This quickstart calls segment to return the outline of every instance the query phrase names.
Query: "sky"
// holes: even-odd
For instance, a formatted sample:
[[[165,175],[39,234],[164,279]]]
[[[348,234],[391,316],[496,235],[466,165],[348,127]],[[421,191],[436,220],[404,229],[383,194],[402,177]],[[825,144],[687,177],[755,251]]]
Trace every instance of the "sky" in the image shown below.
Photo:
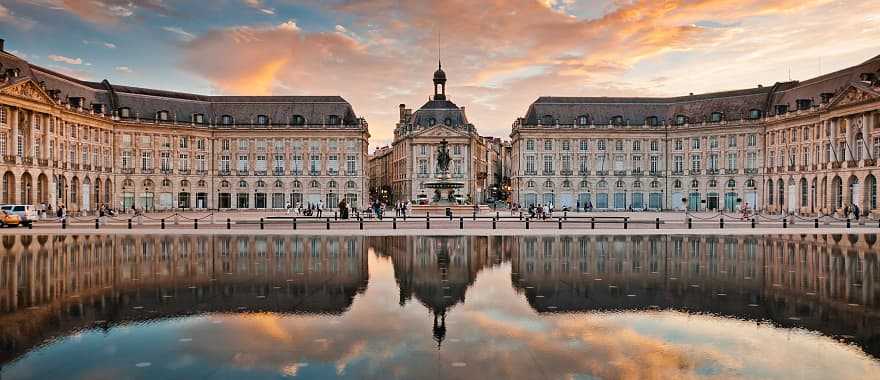
[[[875,0],[439,0],[336,0],[314,1],[272,0],[0,0],[0,38],[6,39],[6,50],[41,66],[86,80],[108,79],[111,83],[213,95],[342,95],[369,124],[372,148],[391,142],[400,103],[416,110],[433,92],[431,80],[440,54],[448,78],[447,95],[460,106],[465,106],[468,117],[482,135],[509,138],[511,126],[539,96],[672,96],[766,85],[790,79],[802,80],[859,63],[880,54],[880,7]]]

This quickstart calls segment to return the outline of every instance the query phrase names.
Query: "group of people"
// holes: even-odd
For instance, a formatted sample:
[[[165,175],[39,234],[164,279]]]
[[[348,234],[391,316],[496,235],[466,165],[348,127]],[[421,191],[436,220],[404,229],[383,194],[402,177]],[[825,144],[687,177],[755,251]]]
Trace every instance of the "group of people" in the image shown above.
[[[537,217],[543,219],[552,218],[552,214],[554,210],[554,207],[552,203],[546,203],[548,204],[529,205],[528,212],[531,218],[535,218]]]
[[[304,206],[302,203],[297,203],[293,204],[288,201],[285,206],[288,215],[292,214],[296,215],[307,216],[312,216],[321,217],[325,207],[323,201],[319,200],[316,204],[308,203],[310,204]]]

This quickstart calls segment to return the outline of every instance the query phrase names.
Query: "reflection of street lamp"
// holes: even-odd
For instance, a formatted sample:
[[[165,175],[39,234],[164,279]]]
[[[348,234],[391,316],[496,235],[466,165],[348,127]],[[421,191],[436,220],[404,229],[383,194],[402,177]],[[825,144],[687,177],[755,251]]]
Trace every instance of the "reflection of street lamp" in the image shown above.
[[[816,190],[815,191],[816,186],[814,182],[812,185],[811,183],[811,193],[812,197],[811,206],[811,213],[813,213],[815,212]]]

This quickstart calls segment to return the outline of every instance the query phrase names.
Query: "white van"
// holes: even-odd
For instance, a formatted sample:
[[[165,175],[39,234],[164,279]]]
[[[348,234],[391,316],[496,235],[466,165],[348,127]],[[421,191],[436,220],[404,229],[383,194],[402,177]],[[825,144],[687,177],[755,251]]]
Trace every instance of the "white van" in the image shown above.
[[[0,207],[3,211],[7,211],[8,213],[18,215],[21,220],[21,225],[24,226],[30,227],[35,220],[36,222],[39,218],[39,214],[35,207],[31,205],[2,205]]]

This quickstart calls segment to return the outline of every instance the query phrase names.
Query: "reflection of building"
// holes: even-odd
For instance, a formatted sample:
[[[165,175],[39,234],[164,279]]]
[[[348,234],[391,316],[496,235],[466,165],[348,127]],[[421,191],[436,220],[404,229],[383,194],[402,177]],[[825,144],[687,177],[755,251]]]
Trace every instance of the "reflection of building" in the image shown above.
[[[514,286],[525,294],[530,304],[539,312],[563,312],[658,308],[670,308],[721,314],[760,320],[765,319],[784,325],[791,323],[789,316],[800,317],[799,325],[822,331],[828,335],[857,333],[856,338],[874,355],[880,354],[880,313],[880,269],[875,252],[876,235],[820,235],[807,237],[789,236],[767,240],[751,237],[525,237],[517,239],[516,250],[511,256]]]
[[[333,208],[343,196],[358,206],[366,194],[367,123],[339,96],[206,96],[124,86],[79,80],[31,64],[4,51],[0,40],[0,191],[0,203],[65,205],[71,210],[96,210],[99,204],[129,208],[132,204],[145,209],[282,208],[290,201],[295,203],[323,201]]]
[[[833,211],[852,201],[866,209],[877,210],[876,179],[870,170],[876,169],[880,150],[880,131],[875,131],[880,105],[879,56],[862,64],[801,82],[778,83],[773,86],[668,98],[541,97],[531,105],[525,115],[514,123],[512,133],[515,198],[522,204],[554,202],[557,206],[572,207],[589,203],[600,209],[648,208],[655,209],[736,209],[742,200],[752,207],[808,213]]]
[[[368,280],[367,257],[362,238],[185,236],[172,237],[74,236],[39,237],[10,235],[2,237],[3,250],[0,254],[0,341],[3,347],[0,362],[4,362],[42,341],[46,337],[77,330],[101,320],[112,326],[135,321],[211,312],[266,311],[289,313],[341,314],[350,307],[356,294],[365,290]]]
[[[486,189],[485,185],[487,177],[486,148],[483,140],[477,133],[475,126],[467,120],[464,107],[460,107],[448,99],[446,93],[446,73],[439,67],[433,77],[434,95],[420,108],[414,112],[403,104],[400,105],[400,119],[394,131],[394,140],[389,151],[382,151],[372,157],[370,165],[390,168],[390,172],[383,177],[375,178],[376,183],[371,187],[390,188],[395,201],[415,200],[419,194],[425,194],[430,198],[435,196],[434,191],[425,187],[425,183],[435,181],[439,170],[437,166],[437,150],[442,139],[448,141],[451,158],[449,169],[452,181],[465,183],[464,188],[458,190],[461,195],[483,202]],[[448,194],[440,194],[444,197]]]

